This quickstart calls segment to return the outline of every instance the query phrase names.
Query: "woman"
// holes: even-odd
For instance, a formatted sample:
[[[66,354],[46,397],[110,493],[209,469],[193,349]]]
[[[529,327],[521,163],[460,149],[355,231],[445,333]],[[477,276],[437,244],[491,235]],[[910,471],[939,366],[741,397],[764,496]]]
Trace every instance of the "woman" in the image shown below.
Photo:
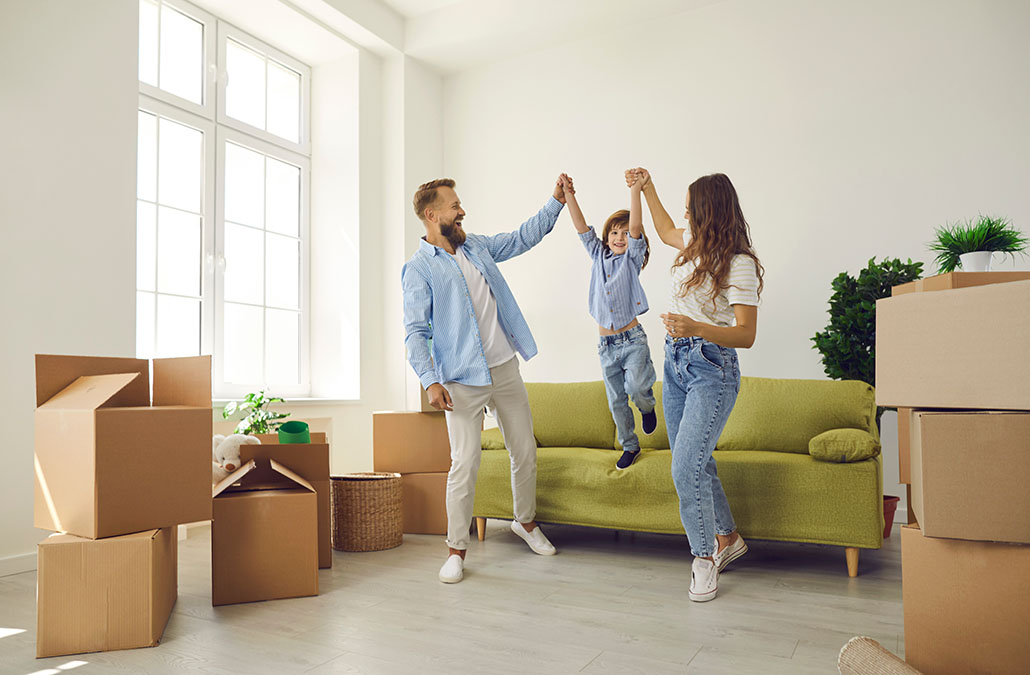
[[[672,291],[669,312],[661,315],[667,330],[663,388],[663,406],[672,455],[671,471],[680,502],[680,516],[694,555],[689,600],[704,602],[715,598],[719,572],[747,551],[747,545],[737,532],[712,454],[739,393],[740,377],[736,348],[751,348],[756,336],[757,312],[764,270],[752,248],[748,225],[742,213],[735,188],[724,173],[697,178],[688,188],[685,217],[690,227],[678,229],[662,204],[645,168],[626,170],[627,185],[643,179],[643,191],[660,240],[680,251],[672,269]]]

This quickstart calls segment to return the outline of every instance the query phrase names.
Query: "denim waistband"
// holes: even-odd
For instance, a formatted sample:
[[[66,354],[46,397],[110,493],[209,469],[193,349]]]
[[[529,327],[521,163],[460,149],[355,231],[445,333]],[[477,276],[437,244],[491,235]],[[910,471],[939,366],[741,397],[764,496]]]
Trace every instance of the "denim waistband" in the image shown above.
[[[679,337],[674,337],[667,335],[665,337],[665,341],[667,345],[687,345],[692,346],[696,344],[700,344],[705,342],[705,340],[699,336]]]
[[[642,326],[638,324],[632,328],[612,335],[604,335],[600,336],[600,346],[613,345],[623,342],[627,342],[636,336],[645,334]]]

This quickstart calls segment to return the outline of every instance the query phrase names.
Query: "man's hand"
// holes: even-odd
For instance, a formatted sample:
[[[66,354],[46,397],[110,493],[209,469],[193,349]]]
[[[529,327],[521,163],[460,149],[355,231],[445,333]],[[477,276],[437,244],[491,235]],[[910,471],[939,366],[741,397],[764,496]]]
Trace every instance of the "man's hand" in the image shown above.
[[[686,337],[699,336],[702,324],[684,315],[678,314],[669,313],[660,315],[665,325],[667,332],[671,337],[680,338]]]
[[[574,189],[572,186],[572,180],[566,174],[562,173],[557,178],[553,196],[556,200],[563,204],[566,204],[565,189],[565,182],[568,181],[568,188],[574,195]]]
[[[430,405],[438,410],[453,411],[453,403],[449,392],[439,383],[434,383],[427,388],[427,394],[429,399]]]

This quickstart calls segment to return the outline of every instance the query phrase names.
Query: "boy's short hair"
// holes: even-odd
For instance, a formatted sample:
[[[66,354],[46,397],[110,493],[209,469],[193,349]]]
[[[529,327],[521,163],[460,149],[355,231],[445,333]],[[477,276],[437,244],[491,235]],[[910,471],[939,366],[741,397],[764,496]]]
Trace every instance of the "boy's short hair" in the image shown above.
[[[441,187],[448,187],[453,189],[455,185],[454,179],[444,178],[430,181],[419,186],[414,195],[413,200],[413,204],[416,215],[422,220],[425,220],[424,212],[426,208],[434,204],[437,198],[437,189]]]
[[[608,243],[608,238],[611,231],[616,228],[624,228],[628,229],[630,212],[624,208],[613,213],[604,223],[601,240],[605,249],[610,250]],[[645,250],[643,262],[641,269],[645,268],[649,258],[649,242],[646,235],[642,232],[645,244]]]

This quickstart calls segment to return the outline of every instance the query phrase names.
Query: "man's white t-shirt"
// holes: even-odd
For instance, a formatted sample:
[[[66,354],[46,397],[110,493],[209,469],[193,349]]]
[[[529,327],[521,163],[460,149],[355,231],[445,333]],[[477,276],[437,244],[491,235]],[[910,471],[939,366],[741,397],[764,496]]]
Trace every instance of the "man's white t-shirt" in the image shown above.
[[[465,255],[462,246],[458,246],[454,257],[465,279],[476,316],[483,348],[488,368],[492,368],[505,363],[515,356],[515,352],[499,322],[496,301],[484,277]]]

